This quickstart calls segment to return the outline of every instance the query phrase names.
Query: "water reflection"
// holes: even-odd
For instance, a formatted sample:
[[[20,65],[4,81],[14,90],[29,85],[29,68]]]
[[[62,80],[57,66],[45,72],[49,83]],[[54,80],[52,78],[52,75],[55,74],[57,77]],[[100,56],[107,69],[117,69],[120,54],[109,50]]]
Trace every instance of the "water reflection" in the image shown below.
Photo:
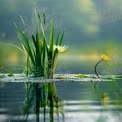
[[[32,112],[33,111],[35,113],[36,117],[36,122],[40,122],[42,120],[45,122],[47,121],[52,122],[54,122],[54,115],[58,115],[57,116],[58,119],[60,112],[63,118],[63,114],[61,108],[62,108],[61,103],[61,101],[56,92],[56,90],[55,83],[52,81],[49,82],[37,83],[25,83],[26,89],[26,98],[24,112],[26,116],[26,120],[28,120],[29,116]]]
[[[41,122],[39,121],[48,122],[102,122],[116,122],[114,121],[119,122],[122,118],[122,113],[121,115],[122,109],[122,84],[121,79],[117,79],[117,81],[107,81],[99,82],[97,85],[96,89],[94,89],[94,82],[90,82],[71,81],[58,81],[52,82],[54,81],[46,82],[29,82],[31,81],[24,83],[16,82],[12,83],[8,82],[4,84],[5,85],[0,88],[0,122],[6,122],[10,121],[15,122],[25,122],[27,118],[27,122]]]

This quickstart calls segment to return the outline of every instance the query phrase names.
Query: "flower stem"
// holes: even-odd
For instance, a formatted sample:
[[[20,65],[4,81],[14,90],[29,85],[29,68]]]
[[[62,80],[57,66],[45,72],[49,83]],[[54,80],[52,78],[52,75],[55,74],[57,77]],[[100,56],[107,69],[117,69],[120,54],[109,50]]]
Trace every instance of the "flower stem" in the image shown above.
[[[95,73],[100,80],[100,77],[97,72],[97,67],[100,62],[104,60],[101,59],[95,66],[94,69]]]

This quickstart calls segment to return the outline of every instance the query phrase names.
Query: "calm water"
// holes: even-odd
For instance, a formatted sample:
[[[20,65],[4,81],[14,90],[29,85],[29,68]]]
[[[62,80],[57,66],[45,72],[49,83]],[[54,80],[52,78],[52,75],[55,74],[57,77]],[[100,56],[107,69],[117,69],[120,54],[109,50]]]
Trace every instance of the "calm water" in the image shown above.
[[[56,81],[54,82],[56,91],[53,93],[57,95],[59,101],[58,106],[54,105],[54,108],[51,114],[49,110],[50,109],[48,105],[46,108],[46,112],[44,114],[43,107],[41,108],[40,115],[40,122],[121,122],[122,116],[122,79],[117,79],[119,80],[111,81],[105,81],[97,83],[97,87],[95,89],[94,86],[95,82],[93,81],[67,81],[69,80],[63,81]],[[25,99],[26,95],[25,90],[25,84],[21,82],[17,81],[18,82],[6,82],[8,83],[1,82],[0,93],[0,122],[25,122],[24,118],[23,109]],[[35,112],[31,111],[28,118],[28,122],[36,122],[36,118],[34,113]],[[41,87],[47,83],[39,83]],[[51,116],[53,116],[53,120],[50,119]]]

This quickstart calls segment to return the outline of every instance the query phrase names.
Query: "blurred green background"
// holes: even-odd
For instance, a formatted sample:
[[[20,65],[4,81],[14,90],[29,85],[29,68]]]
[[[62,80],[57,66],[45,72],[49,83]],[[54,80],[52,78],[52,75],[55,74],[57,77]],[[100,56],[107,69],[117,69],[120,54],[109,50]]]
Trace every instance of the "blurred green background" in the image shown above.
[[[101,63],[99,67],[98,72],[102,74],[121,74],[122,70],[122,58],[121,60],[122,51],[121,46],[122,40],[122,0],[64,0],[37,0],[36,3],[37,8],[41,13],[45,11],[47,18],[47,23],[54,18],[56,31],[63,29],[65,32],[64,45],[69,46],[69,51],[65,53],[60,55],[57,62],[57,66],[56,73],[88,73],[86,74],[94,73],[94,66],[100,58],[101,54],[105,54],[110,55],[111,61]],[[22,16],[25,23],[26,29],[30,36],[34,31],[33,25],[34,21],[33,16],[34,18],[33,11],[33,0],[0,0],[0,72],[22,72],[25,64],[25,60],[24,54],[14,47],[7,44],[11,44],[21,46],[16,36],[15,28],[13,23],[15,22],[21,25],[20,16]]]

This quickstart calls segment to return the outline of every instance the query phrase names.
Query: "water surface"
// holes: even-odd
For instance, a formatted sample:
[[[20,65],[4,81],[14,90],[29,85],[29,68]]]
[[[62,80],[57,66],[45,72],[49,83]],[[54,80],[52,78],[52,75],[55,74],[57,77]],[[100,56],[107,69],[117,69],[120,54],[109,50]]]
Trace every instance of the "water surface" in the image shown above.
[[[101,81],[73,80],[59,80],[61,81],[55,79],[54,83],[56,89],[56,93],[59,99],[58,106],[55,105],[51,115],[53,115],[53,120],[50,119],[50,117],[49,106],[46,107],[46,112],[45,114],[43,110],[43,106],[41,109],[40,114],[40,121],[49,122],[121,122],[122,116],[122,87],[122,83],[121,79],[117,79],[113,81],[110,80],[106,81]],[[2,82],[2,80],[1,79],[0,96],[0,122],[24,122],[25,120],[23,112],[23,107],[25,103],[26,94],[25,91],[25,84],[24,82],[20,82],[19,80],[15,82]],[[29,114],[28,121],[28,122],[32,122],[36,121],[35,113],[33,111]],[[42,86],[47,83],[43,82],[39,84]],[[96,88],[94,88],[94,84],[98,81]]]

